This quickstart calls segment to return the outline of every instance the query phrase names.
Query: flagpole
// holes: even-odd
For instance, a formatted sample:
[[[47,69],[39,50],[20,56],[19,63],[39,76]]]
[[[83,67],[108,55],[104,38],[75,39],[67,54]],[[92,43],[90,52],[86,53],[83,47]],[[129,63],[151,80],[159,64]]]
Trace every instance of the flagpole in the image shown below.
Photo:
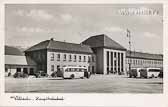
[[[129,67],[129,73],[131,70],[131,66],[132,62],[131,57],[132,52],[131,51],[131,34],[129,33],[131,33],[127,28],[127,36],[129,39],[129,52],[130,56]]]

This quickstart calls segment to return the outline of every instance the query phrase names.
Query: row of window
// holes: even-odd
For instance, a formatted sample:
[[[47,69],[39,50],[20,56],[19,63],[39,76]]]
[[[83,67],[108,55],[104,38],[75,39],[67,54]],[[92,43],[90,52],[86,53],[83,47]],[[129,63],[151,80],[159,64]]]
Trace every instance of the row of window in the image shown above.
[[[71,55],[70,53],[69,55],[66,54],[56,54],[57,55],[57,61],[60,61],[61,60],[61,55],[63,55],[63,61],[74,61],[75,62],[77,61],[77,55]],[[81,55],[78,56],[78,61],[81,62],[83,61],[83,62],[87,62],[88,61],[88,62],[95,62],[95,59],[94,56],[88,56],[88,58],[87,58],[87,56],[83,56],[83,59]],[[54,61],[55,60],[55,54],[54,53],[51,53],[51,61]],[[67,58],[68,56],[69,58]],[[72,57],[74,57],[72,58]],[[87,60],[88,59],[88,60]]]
[[[126,62],[126,64],[132,63],[132,64],[136,65],[149,64],[162,64],[162,61],[153,60],[149,60],[135,59],[127,59]]]
[[[94,72],[95,71],[95,67],[93,66],[88,66],[88,70]],[[51,71],[54,72],[55,70],[55,68],[54,70],[55,66],[53,65],[51,65]],[[60,69],[60,65],[56,65],[57,68],[56,68],[56,71],[59,71]],[[79,67],[83,67],[82,66],[79,66]],[[66,65],[63,66],[66,67]],[[87,66],[83,66],[84,67],[85,67]]]

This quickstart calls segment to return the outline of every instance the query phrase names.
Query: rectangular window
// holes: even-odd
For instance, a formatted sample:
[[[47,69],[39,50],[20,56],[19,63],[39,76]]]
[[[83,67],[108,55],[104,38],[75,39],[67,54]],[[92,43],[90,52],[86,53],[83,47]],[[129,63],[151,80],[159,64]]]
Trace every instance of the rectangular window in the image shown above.
[[[57,71],[60,71],[60,65],[57,65]]]
[[[76,62],[76,58],[77,58],[75,54],[74,56],[74,62]]]
[[[123,53],[121,53],[121,67],[122,73],[124,70],[123,68],[124,64]]]
[[[33,75],[34,73],[34,68],[30,68],[30,72],[29,75]]]
[[[113,52],[111,52],[111,71],[113,71]]]
[[[92,62],[95,62],[94,57],[93,55],[92,58]]]
[[[72,57],[70,53],[69,57],[69,61],[72,61]]]
[[[91,62],[91,59],[89,55],[88,58],[88,62]]]
[[[118,53],[118,70],[120,73],[120,53]]]
[[[114,52],[114,56],[116,59],[116,52]]]
[[[17,72],[21,72],[21,68],[17,68],[17,70],[16,68]]]
[[[109,51],[107,51],[107,60],[106,58],[107,62],[107,66],[109,66]]]
[[[81,62],[81,56],[79,56],[79,62]]]
[[[66,61],[66,54],[64,54],[64,60],[62,61]]]
[[[54,61],[54,53],[51,53],[51,61]]]
[[[54,71],[54,65],[51,65],[51,71]]]
[[[86,56],[84,56],[84,62],[86,62]]]
[[[28,69],[27,68],[23,68],[23,73],[28,74]]]
[[[60,54],[57,54],[57,61],[60,61]]]

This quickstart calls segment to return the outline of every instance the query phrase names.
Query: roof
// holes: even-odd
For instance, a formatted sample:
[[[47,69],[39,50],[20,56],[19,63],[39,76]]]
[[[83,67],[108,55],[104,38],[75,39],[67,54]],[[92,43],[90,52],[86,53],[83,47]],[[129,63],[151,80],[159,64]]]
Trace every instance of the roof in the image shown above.
[[[5,55],[5,64],[9,64],[12,65],[10,64],[15,65],[36,65],[36,64],[30,57],[24,56],[8,55]]]
[[[155,54],[147,53],[139,52],[131,51],[131,58],[135,58],[146,59],[150,59],[159,60],[163,60],[163,55],[161,54]],[[126,53],[126,57],[130,57],[130,51],[127,51]]]
[[[56,41],[52,39],[50,40],[43,41],[31,47],[24,52],[28,52],[33,51],[44,49],[50,49],[60,51],[66,51],[73,52],[88,53],[93,53],[92,48],[91,50],[90,46],[79,44],[70,43],[64,42]]]
[[[92,48],[96,48],[101,47],[114,49],[119,50],[126,50],[126,48],[125,48],[115,41],[110,38],[104,34],[100,34],[102,35],[98,35],[90,37],[81,43],[84,44],[91,46]]]
[[[18,48],[10,46],[5,46],[5,55],[14,55],[23,56],[25,54],[18,49]]]

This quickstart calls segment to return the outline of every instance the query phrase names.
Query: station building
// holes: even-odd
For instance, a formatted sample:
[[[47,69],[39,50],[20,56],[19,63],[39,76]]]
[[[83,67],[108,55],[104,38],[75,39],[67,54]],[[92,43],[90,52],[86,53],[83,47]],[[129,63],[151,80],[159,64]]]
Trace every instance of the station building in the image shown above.
[[[118,43],[107,36],[107,35],[102,34],[100,35],[93,36],[89,38],[82,42],[82,44],[88,45],[93,51],[96,57],[96,66],[97,72],[95,73],[102,74],[116,73],[120,74],[124,73],[125,69],[125,64],[126,52],[126,48],[125,48]]]
[[[129,64],[131,60],[131,66],[132,68],[139,67],[158,67],[162,68],[163,66],[163,55],[138,52],[131,52],[131,56],[129,51],[128,51],[121,45],[104,34],[100,35],[92,36],[88,38],[79,44],[57,41],[52,38],[50,40],[46,40],[39,43],[25,50],[25,55],[15,58],[16,62],[10,63],[13,61],[7,61],[9,57],[5,55],[5,70],[9,71],[9,68],[11,71],[11,67],[17,65],[15,72],[16,71],[21,71],[17,68],[21,68],[21,70],[28,68],[30,73],[30,68],[34,70],[35,71],[43,71],[50,75],[54,72],[58,71],[61,67],[70,66],[74,66],[85,67],[91,72],[94,74],[126,74],[126,73],[129,69]],[[21,62],[17,64],[15,63],[20,59],[24,59],[25,63]],[[32,62],[28,64],[28,59]]]

